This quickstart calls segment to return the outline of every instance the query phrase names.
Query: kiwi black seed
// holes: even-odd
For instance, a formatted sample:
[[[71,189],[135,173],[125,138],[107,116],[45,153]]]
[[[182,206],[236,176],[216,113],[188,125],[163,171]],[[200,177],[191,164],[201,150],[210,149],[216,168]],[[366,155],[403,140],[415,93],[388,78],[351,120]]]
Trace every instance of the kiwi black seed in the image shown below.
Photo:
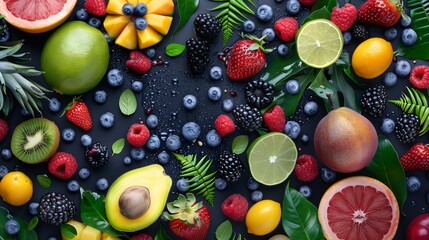
[[[32,118],[21,123],[16,127],[12,135],[11,144],[11,150],[15,157],[25,163],[32,164],[36,164],[47,160],[57,151],[60,139],[59,129],[55,123],[45,118]]]

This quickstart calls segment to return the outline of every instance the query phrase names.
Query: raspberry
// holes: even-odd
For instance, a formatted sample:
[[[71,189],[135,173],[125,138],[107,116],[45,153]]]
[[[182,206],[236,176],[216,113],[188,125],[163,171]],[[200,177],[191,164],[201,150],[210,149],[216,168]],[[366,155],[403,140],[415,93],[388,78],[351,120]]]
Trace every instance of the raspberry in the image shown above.
[[[336,24],[342,32],[344,32],[348,30],[355,22],[357,18],[357,10],[355,6],[349,3],[346,3],[342,8],[336,7],[333,8],[330,18],[330,20]]]
[[[274,30],[278,38],[285,42],[288,42],[294,39],[299,26],[298,27],[298,23],[296,19],[292,17],[286,17],[277,20],[274,25]]]
[[[414,87],[418,88],[419,89],[425,89],[429,88],[429,66],[425,65],[421,65],[413,68],[410,74],[410,81]]]
[[[53,155],[48,164],[48,171],[54,176],[60,179],[65,180],[69,179],[70,178],[77,172],[78,168],[78,164],[74,156],[68,153],[64,152],[58,152]]]
[[[129,240],[152,240],[153,238],[147,234],[143,233],[140,234],[132,236]]]
[[[4,139],[7,134],[9,130],[8,124],[7,124],[6,120],[2,119],[0,119],[0,142]]]
[[[294,170],[294,173],[299,180],[304,182],[308,182],[314,180],[317,176],[319,171],[316,160],[313,156],[307,154],[303,154],[298,157]]]
[[[269,131],[274,132],[283,132],[286,122],[286,120],[284,112],[281,106],[279,105],[275,105],[262,115],[263,120]]]
[[[106,13],[106,4],[105,0],[88,0],[84,3],[84,7],[88,13],[92,14],[96,16],[104,16]]]
[[[245,219],[248,209],[248,203],[247,199],[243,196],[239,194],[232,194],[224,200],[221,206],[221,207],[223,214],[232,220],[237,221],[242,221]]]
[[[235,125],[232,119],[227,115],[226,115],[223,114],[218,116],[214,123],[215,125],[216,132],[222,137],[223,137],[234,132],[235,130]]]
[[[305,6],[309,6],[313,5],[316,1],[317,0],[299,0],[300,3]]]
[[[137,73],[142,74],[146,73],[147,72],[151,69],[151,60],[142,53],[140,51],[134,50],[136,51],[131,51],[129,55],[129,59],[126,62],[127,67],[131,70]]]
[[[147,127],[142,123],[135,123],[137,124],[132,124],[129,129],[127,136],[127,139],[128,143],[134,147],[140,147],[144,146],[147,141],[149,137],[150,133]]]

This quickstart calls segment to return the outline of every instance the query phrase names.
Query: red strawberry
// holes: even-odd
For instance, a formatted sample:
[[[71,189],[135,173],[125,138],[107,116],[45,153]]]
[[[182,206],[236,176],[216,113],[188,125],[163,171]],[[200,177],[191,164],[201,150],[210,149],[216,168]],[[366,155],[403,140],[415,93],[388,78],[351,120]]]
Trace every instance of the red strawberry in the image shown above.
[[[398,4],[397,6],[393,1],[387,0],[368,0],[358,9],[357,16],[358,21],[363,22],[361,23],[385,27],[391,27],[395,25],[399,20],[401,16],[401,11],[403,11],[402,7]]]
[[[298,157],[294,170],[294,173],[299,180],[304,182],[308,182],[314,180],[318,175],[319,170],[318,167],[317,163],[314,157],[310,155],[306,154],[303,154]]]
[[[0,142],[4,139],[7,134],[9,130],[8,124],[7,124],[6,120],[2,119],[0,119]]]
[[[226,216],[232,220],[237,221],[242,221],[245,219],[248,209],[248,203],[247,199],[243,196],[239,194],[232,194],[224,200],[221,206],[221,209],[225,216]]]
[[[234,80],[240,80],[252,77],[261,71],[264,67],[266,63],[266,57],[264,51],[268,51],[261,46],[265,43],[260,39],[256,39],[255,37],[249,36],[250,39],[245,39],[237,41],[232,48],[230,53],[227,57],[226,66],[227,64],[227,75],[229,79]]]
[[[216,132],[222,137],[223,137],[234,132],[235,130],[235,125],[233,121],[228,115],[223,114],[218,116],[214,123],[215,125]]]
[[[68,153],[64,152],[56,152],[51,158],[48,164],[48,171],[54,176],[60,179],[66,180],[70,178],[77,172],[78,168],[78,164],[74,156]]]
[[[286,120],[285,116],[284,111],[280,105],[275,105],[263,114],[262,118],[269,131],[274,132],[283,132],[286,124]]]
[[[106,4],[105,0],[88,0],[84,3],[84,7],[88,13],[92,14],[96,16],[104,16],[106,13]]]
[[[412,70],[410,74],[410,81],[414,87],[418,88],[419,89],[425,89],[429,88],[429,66],[425,65],[421,65],[419,66],[415,66]]]
[[[169,226],[172,232],[179,237],[186,240],[204,240],[207,235],[210,223],[210,213],[208,208],[201,202],[196,203],[195,196],[191,193],[187,193],[186,196],[179,194],[178,199],[174,201],[167,204],[167,208],[171,215],[164,216],[169,220]]]
[[[405,154],[400,157],[400,162],[405,172],[406,171],[428,171],[429,169],[429,146],[423,143],[417,143],[411,147]]]
[[[296,19],[292,17],[286,17],[277,20],[274,25],[274,30],[276,34],[277,37],[283,41],[286,42],[292,41],[294,39],[299,27],[298,23]]]
[[[357,10],[355,6],[349,3],[346,3],[342,8],[336,7],[333,8],[331,13],[330,20],[336,24],[342,32],[344,32],[348,30],[356,21],[357,17]]]
[[[87,131],[91,130],[92,126],[92,120],[89,109],[88,109],[87,105],[83,102],[75,99],[65,108],[65,113],[68,120],[77,126],[86,131]]]
[[[151,62],[149,58],[147,57],[142,53],[140,51],[134,50],[135,51],[131,51],[129,55],[129,59],[126,62],[127,67],[133,71],[140,74],[143,74],[149,71],[151,67]]]
[[[144,146],[147,141],[149,137],[150,133],[147,127],[147,126],[142,123],[137,123],[131,125],[128,131],[127,138],[128,143],[134,147],[140,147]]]
[[[129,240],[152,240],[153,238],[147,234],[143,233],[140,234],[132,236]]]
[[[316,1],[317,0],[299,0],[300,3],[305,6],[309,6],[313,5]]]

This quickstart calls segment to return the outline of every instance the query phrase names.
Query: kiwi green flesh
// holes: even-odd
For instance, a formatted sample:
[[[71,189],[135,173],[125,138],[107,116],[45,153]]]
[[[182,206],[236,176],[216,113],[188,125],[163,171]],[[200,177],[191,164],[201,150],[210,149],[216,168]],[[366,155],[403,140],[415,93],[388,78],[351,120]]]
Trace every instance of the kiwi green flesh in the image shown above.
[[[59,130],[55,123],[45,118],[32,118],[21,123],[16,127],[12,135],[11,144],[11,150],[15,157],[24,162],[30,164],[36,164],[47,160],[57,151],[60,138]]]

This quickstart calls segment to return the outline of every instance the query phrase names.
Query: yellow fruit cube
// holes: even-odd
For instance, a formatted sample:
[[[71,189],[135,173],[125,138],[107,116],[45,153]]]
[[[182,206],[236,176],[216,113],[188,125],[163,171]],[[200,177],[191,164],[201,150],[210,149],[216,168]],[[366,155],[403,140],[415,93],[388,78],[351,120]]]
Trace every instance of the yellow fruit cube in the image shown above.
[[[163,36],[158,33],[150,27],[149,26],[145,29],[140,31],[137,31],[138,37],[138,44],[140,49],[146,48],[154,45],[162,40]]]
[[[129,22],[122,32],[119,35],[116,39],[115,42],[118,45],[128,49],[133,50],[137,48],[137,31],[134,26],[134,24],[133,22]]]
[[[128,16],[120,15],[107,15],[104,21],[104,27],[106,30],[106,31],[110,37],[115,38],[121,33],[130,21],[130,19]]]
[[[147,14],[145,17],[147,21],[149,26],[153,28],[155,30],[163,35],[166,35],[168,32],[170,28],[173,18],[170,16],[166,16],[155,14]]]
[[[147,10],[148,8],[147,14],[151,14],[168,15],[172,15],[174,11],[174,4],[172,0],[152,0],[154,1],[150,1],[147,5]]]
[[[62,236],[62,240],[80,240],[83,231],[86,226],[86,224],[74,220],[70,220],[70,221],[66,223],[72,226],[76,229],[77,234],[76,236],[72,238],[68,238],[63,235]]]
[[[101,239],[104,240],[121,240],[120,238],[116,237],[113,236],[107,233],[103,232],[102,235]]]
[[[82,240],[101,240],[101,235],[102,235],[101,231],[98,230],[88,225],[87,225],[82,232],[81,239]]]
[[[122,15],[122,8],[124,4],[128,3],[128,1],[126,0],[109,0],[107,5],[106,10],[107,14],[111,14]]]

